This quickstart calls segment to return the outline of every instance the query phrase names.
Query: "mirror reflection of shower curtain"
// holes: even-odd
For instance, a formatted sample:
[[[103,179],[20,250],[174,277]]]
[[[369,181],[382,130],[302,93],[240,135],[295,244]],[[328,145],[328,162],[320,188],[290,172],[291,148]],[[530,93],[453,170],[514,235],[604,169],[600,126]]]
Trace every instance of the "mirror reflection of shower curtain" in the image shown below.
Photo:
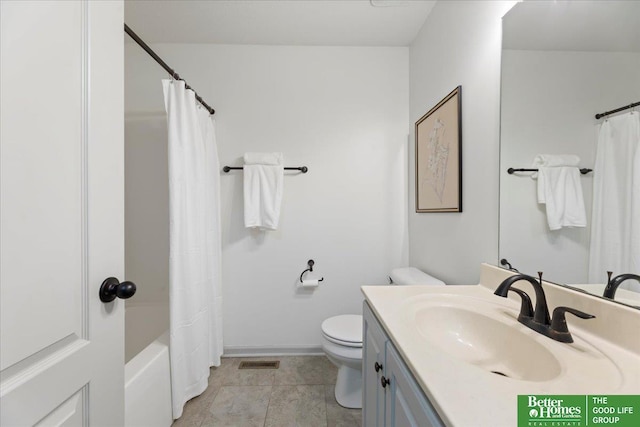
[[[221,250],[219,195],[219,166],[214,125],[206,109],[198,106],[193,90],[186,90],[184,81],[162,80],[168,121],[168,143],[170,220],[169,234],[170,354],[173,414],[176,419],[182,414],[184,403],[207,389],[210,366],[219,366],[223,348],[222,337]]]
[[[614,275],[629,273],[640,274],[640,114],[636,111],[609,118],[602,123],[599,132],[594,173],[594,185],[589,270],[589,283],[606,283],[606,271],[613,271]],[[629,280],[623,286],[640,292],[640,284]]]

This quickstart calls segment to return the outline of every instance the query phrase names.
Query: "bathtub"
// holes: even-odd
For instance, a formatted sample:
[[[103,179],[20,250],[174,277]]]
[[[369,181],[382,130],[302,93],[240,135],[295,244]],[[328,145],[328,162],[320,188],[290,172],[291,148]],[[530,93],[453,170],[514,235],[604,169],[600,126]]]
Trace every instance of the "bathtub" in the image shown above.
[[[160,305],[150,305],[148,306],[127,306],[125,310],[125,389],[124,393],[125,403],[125,427],[169,427],[173,421],[171,399],[169,353],[168,308]]]

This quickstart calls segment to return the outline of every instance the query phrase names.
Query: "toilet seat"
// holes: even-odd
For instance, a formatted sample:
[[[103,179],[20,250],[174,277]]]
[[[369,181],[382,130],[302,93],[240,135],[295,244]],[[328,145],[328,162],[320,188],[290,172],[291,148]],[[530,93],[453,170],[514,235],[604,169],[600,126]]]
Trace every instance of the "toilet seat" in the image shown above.
[[[327,340],[336,344],[348,347],[362,347],[362,324],[363,320],[361,315],[339,315],[327,319],[322,323],[321,328],[323,335]]]
[[[341,346],[348,347],[358,348],[362,348],[362,342],[352,342],[342,341],[329,336],[323,333],[323,336],[326,340]]]

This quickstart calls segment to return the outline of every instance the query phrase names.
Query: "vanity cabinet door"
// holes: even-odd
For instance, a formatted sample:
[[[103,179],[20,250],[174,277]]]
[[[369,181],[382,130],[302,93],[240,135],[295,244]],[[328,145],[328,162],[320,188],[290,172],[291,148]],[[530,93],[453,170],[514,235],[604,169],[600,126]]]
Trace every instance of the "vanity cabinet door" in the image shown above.
[[[385,425],[389,427],[438,427],[444,425],[408,370],[397,351],[389,341],[386,347],[386,363],[384,375],[388,381],[385,390],[386,396]]]
[[[363,326],[363,365],[362,369],[363,375],[363,426],[372,427],[380,427],[384,426],[385,393],[380,380],[384,373],[385,359],[385,348],[387,341],[386,336],[371,311],[366,302],[364,304],[363,317],[364,321]]]

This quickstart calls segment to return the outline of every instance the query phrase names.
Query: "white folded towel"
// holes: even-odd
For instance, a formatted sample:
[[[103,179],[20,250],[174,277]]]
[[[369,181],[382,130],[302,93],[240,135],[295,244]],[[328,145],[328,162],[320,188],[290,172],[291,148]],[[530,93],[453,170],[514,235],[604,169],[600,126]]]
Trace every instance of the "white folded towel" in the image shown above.
[[[249,228],[256,227],[267,230],[276,230],[278,226],[283,192],[283,158],[282,153],[246,153],[244,157],[244,205],[245,227]]]
[[[533,166],[539,169],[538,173],[533,175],[538,179],[537,193],[538,203],[545,204],[548,223],[550,230],[557,230],[563,227],[586,227],[586,214],[581,183],[581,174],[577,166],[580,161],[579,157],[574,155],[539,155],[534,158]]]

